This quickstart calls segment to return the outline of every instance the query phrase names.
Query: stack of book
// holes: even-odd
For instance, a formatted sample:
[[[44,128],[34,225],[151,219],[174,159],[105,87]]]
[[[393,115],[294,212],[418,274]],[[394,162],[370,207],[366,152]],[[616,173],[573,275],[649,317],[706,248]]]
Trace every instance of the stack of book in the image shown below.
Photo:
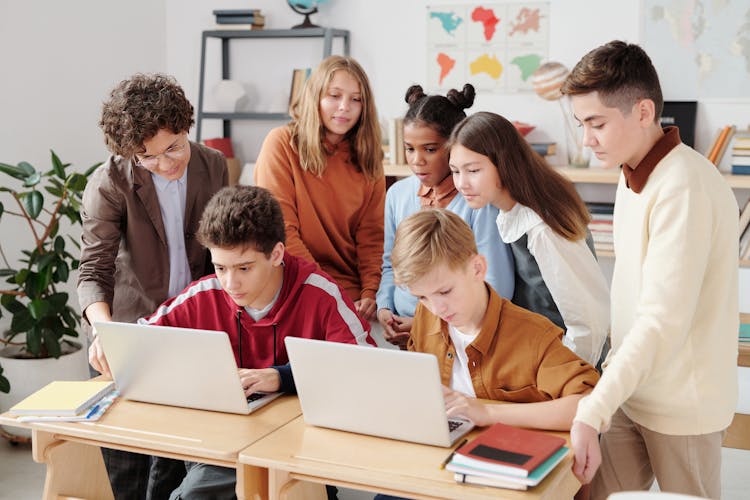
[[[405,155],[403,131],[403,118],[392,118],[388,123],[389,160],[391,164],[398,165],[402,165],[406,164],[406,159]]]
[[[750,174],[750,133],[744,133],[742,134],[738,134],[734,139],[732,150],[732,155],[731,159],[732,163],[732,174],[746,175]]]
[[[17,418],[21,422],[46,421],[90,421],[97,420],[112,403],[117,396],[114,382],[108,381],[54,381],[44,387],[10,408],[9,413]]]
[[[749,198],[739,213],[739,232],[740,236],[739,247],[739,258],[742,260],[746,260],[750,259],[750,200]]]
[[[750,344],[750,324],[746,323],[741,323],[739,330],[739,339],[738,339],[740,343],[745,343]]]
[[[291,115],[293,105],[301,97],[304,86],[311,73],[311,68],[304,68],[300,69],[298,68],[293,70],[288,110],[289,114]]]
[[[718,167],[736,129],[735,125],[727,125],[717,131],[714,140],[706,154],[706,156],[712,163]]]
[[[568,452],[565,439],[547,433],[518,428],[498,423],[491,426],[481,434],[466,444],[458,448],[444,468],[454,472],[456,482],[520,490],[525,490],[538,484],[561,462]]]
[[[593,238],[595,250],[598,252],[614,252],[613,229],[613,219],[614,203],[601,203],[587,202],[586,205],[591,215],[591,219],[588,226]]]
[[[216,20],[217,29],[262,29],[265,24],[265,18],[259,9],[232,9],[228,10],[213,10]]]

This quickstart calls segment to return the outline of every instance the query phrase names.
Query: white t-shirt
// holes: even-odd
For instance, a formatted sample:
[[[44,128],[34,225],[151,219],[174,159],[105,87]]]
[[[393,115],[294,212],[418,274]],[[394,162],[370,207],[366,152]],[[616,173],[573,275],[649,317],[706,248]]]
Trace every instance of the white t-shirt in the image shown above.
[[[452,367],[451,386],[452,389],[472,397],[476,397],[468,367],[468,358],[466,354],[466,347],[474,341],[477,335],[466,335],[449,324],[449,335],[455,348],[456,354]]]

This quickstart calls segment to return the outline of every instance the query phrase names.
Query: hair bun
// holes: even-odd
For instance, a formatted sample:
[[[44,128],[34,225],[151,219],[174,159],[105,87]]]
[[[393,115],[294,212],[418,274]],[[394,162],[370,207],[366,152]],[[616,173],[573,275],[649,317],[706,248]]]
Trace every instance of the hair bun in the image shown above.
[[[407,104],[412,105],[420,99],[427,96],[420,85],[413,85],[408,88],[405,96],[405,100]]]
[[[457,89],[452,89],[446,94],[446,98],[455,106],[459,109],[463,110],[472,106],[475,98],[475,89],[472,84],[466,83],[460,93]]]

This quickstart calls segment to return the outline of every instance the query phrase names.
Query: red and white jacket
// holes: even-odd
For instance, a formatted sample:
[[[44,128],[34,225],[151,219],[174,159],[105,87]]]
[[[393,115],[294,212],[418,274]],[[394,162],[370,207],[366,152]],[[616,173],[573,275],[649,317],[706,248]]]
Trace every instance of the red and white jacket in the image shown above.
[[[275,303],[266,316],[257,322],[223,290],[215,273],[192,283],[179,294],[165,302],[150,316],[138,322],[145,324],[224,331],[228,334],[238,366],[242,368],[277,368],[285,379],[288,361],[284,338],[290,336],[364,345],[377,345],[369,335],[370,325],[357,314],[353,302],[336,282],[314,265],[286,252],[283,259],[283,284]],[[287,380],[282,380],[282,389],[294,390]]]

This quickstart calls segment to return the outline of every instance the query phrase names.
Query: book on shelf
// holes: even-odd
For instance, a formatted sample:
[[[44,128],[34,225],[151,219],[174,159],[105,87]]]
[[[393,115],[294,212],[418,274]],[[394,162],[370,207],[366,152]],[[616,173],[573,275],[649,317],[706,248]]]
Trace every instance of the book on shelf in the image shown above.
[[[403,118],[394,118],[388,121],[389,128],[388,128],[390,163],[397,165],[402,165],[406,163],[406,160],[403,140]]]
[[[311,73],[311,68],[303,68],[301,69],[294,69],[292,75],[291,87],[290,92],[288,112],[291,114],[292,108],[295,103],[300,97],[305,84]]]
[[[10,408],[9,412],[14,415],[41,415],[74,416],[82,413],[91,407],[104,396],[114,390],[115,386],[113,381],[54,381],[24,399]]]
[[[750,165],[732,165],[731,169],[731,173],[734,175],[750,175]]]
[[[554,453],[564,446],[566,441],[562,438],[542,432],[515,427],[496,422],[475,438],[456,450],[451,462],[455,464],[503,474],[521,477],[525,477]]]
[[[739,333],[738,338],[740,342],[750,342],[750,323],[741,323],[739,329]]]
[[[261,9],[218,9],[211,12],[217,17],[237,17],[258,16],[262,16]]]
[[[614,210],[614,203],[608,202],[585,202],[585,204],[588,209],[590,214],[595,215],[609,215],[613,214]]]
[[[569,451],[568,447],[562,446],[525,477],[494,473],[468,466],[457,465],[453,463],[453,460],[446,465],[446,469],[455,472],[454,479],[460,483],[479,484],[497,487],[506,488],[505,484],[512,484],[511,489],[526,489],[538,485],[565,457]]]
[[[233,146],[232,145],[231,138],[222,137],[220,138],[210,138],[203,141],[205,145],[211,148],[219,151],[223,153],[226,158],[234,158]]]
[[[265,20],[255,16],[234,16],[228,17],[216,16],[216,24],[256,24],[260,21]]]
[[[710,151],[707,157],[714,165],[718,166],[736,129],[735,125],[725,125],[716,138],[710,149]]]
[[[556,142],[530,142],[529,144],[534,151],[538,154],[542,156],[551,156],[556,154]]]

